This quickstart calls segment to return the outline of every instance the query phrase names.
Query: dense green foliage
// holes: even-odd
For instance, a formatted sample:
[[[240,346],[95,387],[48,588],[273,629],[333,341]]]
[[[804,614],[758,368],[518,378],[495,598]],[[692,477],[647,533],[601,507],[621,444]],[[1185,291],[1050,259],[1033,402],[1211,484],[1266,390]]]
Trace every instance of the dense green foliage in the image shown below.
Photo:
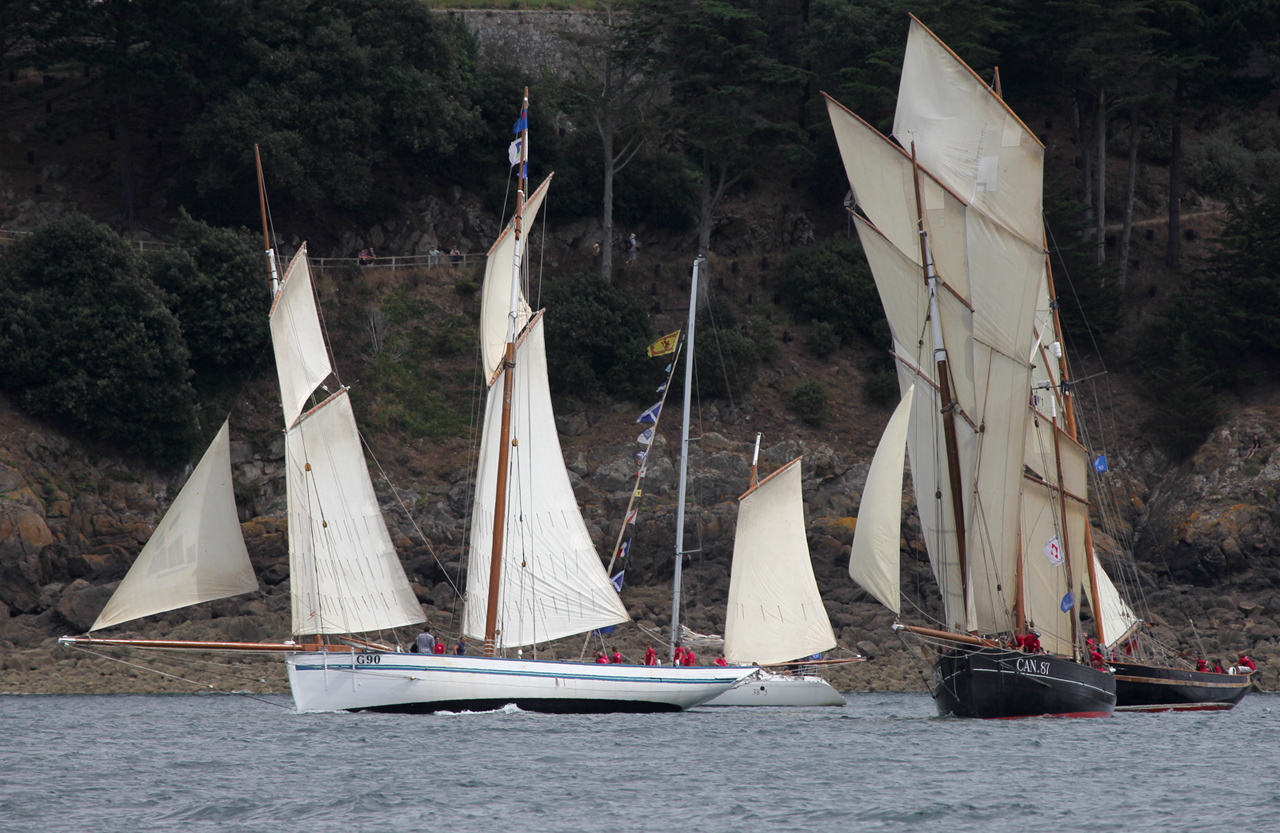
[[[147,271],[152,280],[168,293],[168,305],[181,324],[184,339],[191,355],[191,367],[199,374],[244,368],[252,364],[262,353],[268,342],[268,313],[270,299],[265,258],[249,232],[215,228],[191,218],[185,211],[181,211],[174,232],[175,247],[146,257]]]
[[[887,333],[882,305],[860,244],[854,239],[833,238],[818,245],[793,252],[783,265],[779,286],[783,301],[801,322],[821,322],[827,324],[843,344],[851,344],[857,337],[880,339]],[[878,346],[888,347],[887,338]]]
[[[825,388],[818,380],[807,380],[799,384],[790,391],[788,398],[790,407],[807,425],[820,426],[826,423],[830,417],[829,397]]]
[[[714,300],[699,312],[695,346],[696,391],[700,397],[733,399],[750,391],[758,376],[760,357],[754,341],[741,327],[728,304]]]
[[[655,337],[645,308],[634,298],[600,281],[598,276],[581,275],[543,283],[542,304],[547,309],[545,320],[549,383],[554,394],[588,400],[602,395],[621,396],[640,401],[652,398],[654,389],[662,382],[662,362],[647,356],[646,349]]]
[[[165,305],[165,293],[150,280],[141,261],[117,235],[81,216],[73,216],[0,250],[0,378],[5,389],[26,411],[58,421],[78,432],[98,437],[155,462],[171,464],[184,461],[197,432],[188,356],[178,321]]]

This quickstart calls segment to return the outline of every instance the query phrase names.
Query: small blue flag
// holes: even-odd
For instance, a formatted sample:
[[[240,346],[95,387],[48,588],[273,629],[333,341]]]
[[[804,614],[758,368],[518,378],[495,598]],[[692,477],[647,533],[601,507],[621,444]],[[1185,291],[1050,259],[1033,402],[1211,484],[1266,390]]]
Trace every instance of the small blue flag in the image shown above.
[[[648,445],[652,443],[654,435],[654,428],[648,428],[638,435],[637,439],[637,443],[643,445]]]
[[[1074,605],[1074,598],[1072,592],[1068,591],[1061,601],[1060,608],[1063,613],[1070,611]]]
[[[629,553],[630,539],[622,543],[618,550],[617,555],[619,559],[625,559]]]
[[[527,111],[523,111],[519,119],[515,123],[513,127],[513,133],[520,134],[527,129],[528,124],[527,115]]]
[[[668,364],[664,369],[665,374],[666,373],[670,373],[671,370],[673,365],[672,364]]]
[[[638,469],[643,468],[647,452],[635,452],[635,458],[636,464]]]
[[[637,423],[656,423],[662,408],[662,402],[660,401],[644,411],[636,420]]]
[[[622,587],[623,578],[625,571],[621,571],[610,579],[615,591],[620,592]],[[610,632],[612,631],[612,627],[609,628]]]
[[[656,391],[661,394],[665,392],[667,388],[667,382],[663,382]]]
[[[597,635],[601,636],[610,635],[614,632],[615,626],[611,625],[606,627],[597,629],[591,632],[593,635]]]
[[[1093,464],[1095,470],[1099,473],[1107,472],[1109,470],[1105,454],[1104,454],[1097,457]]]

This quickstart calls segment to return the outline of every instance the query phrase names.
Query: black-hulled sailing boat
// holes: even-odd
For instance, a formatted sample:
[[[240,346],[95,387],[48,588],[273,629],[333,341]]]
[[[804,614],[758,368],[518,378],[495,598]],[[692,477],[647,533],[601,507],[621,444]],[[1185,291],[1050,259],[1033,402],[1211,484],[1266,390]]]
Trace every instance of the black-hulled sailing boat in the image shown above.
[[[857,205],[853,217],[890,325],[902,399],[881,442],[864,491],[850,564],[851,576],[895,612],[900,612],[898,568],[903,444],[910,456],[923,537],[942,598],[942,620],[937,628],[898,624],[894,628],[936,651],[931,688],[940,714],[984,718],[1111,715],[1115,702],[1115,677],[1080,661],[1083,647],[1078,603],[1087,566],[1089,456],[1074,438],[1041,221],[1044,146],[986,84],[913,16],[894,126],[895,144],[828,97],[828,107]],[[1010,645],[1033,634],[1044,649],[1033,653]]]

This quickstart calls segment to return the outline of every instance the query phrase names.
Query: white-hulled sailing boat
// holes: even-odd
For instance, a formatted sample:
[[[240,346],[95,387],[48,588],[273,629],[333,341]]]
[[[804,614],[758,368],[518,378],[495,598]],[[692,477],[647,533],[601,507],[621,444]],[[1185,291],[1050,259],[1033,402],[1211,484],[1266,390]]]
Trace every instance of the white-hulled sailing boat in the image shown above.
[[[874,508],[866,502],[900,490],[902,442],[909,450],[924,540],[943,600],[941,628],[895,625],[938,649],[931,687],[940,713],[960,716],[1111,715],[1115,702],[1114,676],[1080,662],[1082,643],[1078,612],[1088,553],[1087,454],[1062,422],[1070,413],[1052,307],[1041,216],[1043,146],[994,92],[913,16],[894,126],[899,147],[828,97],[829,112],[860,213],[853,216],[889,322],[903,400],[883,439],[867,482],[851,561],[850,574],[889,607],[898,610],[899,504]],[[1006,646],[1029,633],[1038,633],[1045,653],[1027,653]]]
[[[796,458],[757,483],[755,477],[760,438],[758,434],[753,459],[751,487],[740,498],[725,622],[724,656],[730,663],[754,663],[764,667],[759,677],[746,680],[707,704],[711,706],[844,706],[844,697],[817,673],[811,658],[838,645],[813,574],[805,527],[800,458]]]
[[[524,560],[529,570],[514,569],[516,591],[496,595],[505,606],[484,657],[404,653],[354,635],[388,631],[425,620],[390,541],[367,470],[345,387],[304,413],[312,393],[332,372],[317,313],[304,245],[278,284],[270,319],[285,418],[293,634],[310,639],[270,644],[189,642],[63,637],[66,645],[114,645],[181,650],[265,651],[284,652],[293,696],[299,710],[372,710],[410,712],[494,708],[512,703],[525,708],[558,712],[669,711],[692,707],[730,688],[751,669],[645,667],[508,659],[492,655],[495,649],[563,636],[567,621],[593,628],[628,618],[616,597],[600,594],[596,574],[608,586],[575,503],[551,506],[569,490],[550,409],[540,319],[528,319],[517,351],[519,277],[510,277],[512,337],[507,341],[499,437],[494,442],[488,417],[478,492],[497,504],[494,539],[511,527],[516,546],[493,547],[503,558]],[[225,426],[139,558],[92,630],[149,614],[256,589],[235,512]],[[508,478],[495,476],[489,459],[507,447],[512,400],[517,401],[515,438],[525,438],[530,457],[523,462],[545,470],[519,474],[531,503],[502,511]],[[520,209],[494,250],[511,258],[510,276],[518,276],[523,246],[518,230],[536,202]],[[274,291],[277,287],[274,254],[267,243]],[[535,541],[541,549],[520,551],[520,544]],[[476,607],[468,604],[468,624],[476,620]],[[516,383],[513,364],[518,360],[523,371]],[[327,635],[342,644],[324,644]],[[534,591],[531,603],[521,591]]]

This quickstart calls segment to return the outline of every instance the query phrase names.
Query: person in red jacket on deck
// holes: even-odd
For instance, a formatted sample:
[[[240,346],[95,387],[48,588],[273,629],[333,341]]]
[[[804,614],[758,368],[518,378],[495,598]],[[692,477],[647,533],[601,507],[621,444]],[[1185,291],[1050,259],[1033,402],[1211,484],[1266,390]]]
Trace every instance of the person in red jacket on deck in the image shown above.
[[[441,640],[437,640],[435,644],[433,649],[433,653],[437,655],[442,655],[446,653],[446,648],[445,643]]]
[[[685,651],[683,662],[683,666],[692,666],[696,665],[696,657],[693,650],[690,648]]]
[[[649,666],[654,666],[658,664],[656,653],[651,643],[647,643],[647,648],[644,657],[644,665]]]
[[[1095,646],[1089,651],[1090,663],[1093,668],[1100,670],[1103,668],[1104,660],[1103,655],[1099,652]]]
[[[610,664],[608,659],[603,651],[597,651],[596,654],[595,664]]]
[[[715,665],[722,667],[727,667],[728,664],[726,660],[722,655],[714,661]]]
[[[619,651],[616,649],[612,655],[611,660],[612,664],[622,664],[623,658]]]
[[[1209,671],[1209,667],[1207,661],[1201,657],[1197,657],[1196,664],[1196,670],[1200,672],[1205,672]]]
[[[1238,654],[1238,659],[1237,666],[1241,668],[1246,668],[1252,671],[1256,670],[1256,663],[1241,650]]]
[[[673,666],[679,666],[683,664],[684,650],[683,646],[677,645],[674,652],[673,659]]]

